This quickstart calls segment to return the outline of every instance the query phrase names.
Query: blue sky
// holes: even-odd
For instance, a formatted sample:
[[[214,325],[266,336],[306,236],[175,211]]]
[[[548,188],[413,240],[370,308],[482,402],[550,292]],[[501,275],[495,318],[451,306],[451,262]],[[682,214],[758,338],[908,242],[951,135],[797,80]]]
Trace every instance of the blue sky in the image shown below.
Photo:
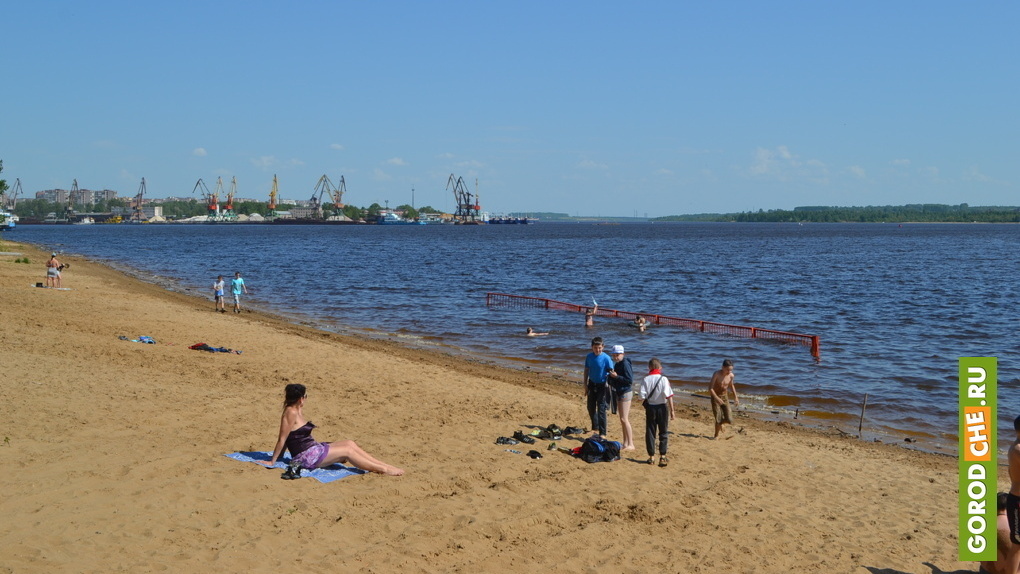
[[[346,180],[348,204],[412,202],[453,210],[452,193],[445,188],[450,173],[478,183],[483,209],[494,212],[553,211],[579,215],[660,215],[784,208],[806,205],[880,205],[914,203],[1020,205],[1020,34],[1020,4],[1013,2],[378,2],[98,2],[16,2],[4,6],[0,100],[0,155],[9,184],[19,177],[27,193],[72,185],[134,195],[143,176],[151,197],[190,196],[196,181],[237,178],[240,197],[266,198],[276,173],[284,198],[308,199],[320,175]]]

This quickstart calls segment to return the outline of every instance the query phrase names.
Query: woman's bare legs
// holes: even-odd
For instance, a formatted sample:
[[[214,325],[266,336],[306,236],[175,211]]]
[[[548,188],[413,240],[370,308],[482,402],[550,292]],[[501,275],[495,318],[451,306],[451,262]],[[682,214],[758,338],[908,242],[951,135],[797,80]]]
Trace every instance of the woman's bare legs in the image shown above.
[[[631,424],[629,420],[629,413],[631,405],[631,400],[620,398],[618,401],[618,410],[621,422],[623,438],[623,443],[622,450],[636,450],[633,441],[633,432]]]
[[[341,463],[348,462],[357,467],[368,471],[393,476],[403,475],[404,470],[378,460],[367,453],[352,440],[329,443],[329,450],[324,460],[319,464],[319,468],[325,467],[335,463]]]

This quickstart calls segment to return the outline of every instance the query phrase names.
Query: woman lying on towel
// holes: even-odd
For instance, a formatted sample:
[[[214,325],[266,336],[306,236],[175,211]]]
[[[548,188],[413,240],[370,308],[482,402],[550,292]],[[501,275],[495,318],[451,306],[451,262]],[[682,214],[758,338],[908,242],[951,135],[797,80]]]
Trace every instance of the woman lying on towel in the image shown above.
[[[291,454],[292,460],[305,469],[311,470],[331,465],[335,463],[347,463],[368,471],[393,476],[403,475],[404,470],[382,462],[369,455],[352,440],[329,443],[315,441],[311,436],[311,430],[316,426],[304,418],[303,407],[307,398],[305,386],[300,384],[288,384],[285,389],[285,402],[281,420],[279,436],[270,461],[262,464],[272,467],[281,456],[285,447]]]

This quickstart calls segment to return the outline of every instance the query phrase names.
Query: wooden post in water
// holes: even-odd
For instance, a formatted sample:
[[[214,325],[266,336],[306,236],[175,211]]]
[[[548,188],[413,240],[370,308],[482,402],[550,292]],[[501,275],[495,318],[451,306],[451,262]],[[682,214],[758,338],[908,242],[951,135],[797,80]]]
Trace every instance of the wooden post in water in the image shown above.
[[[862,438],[862,434],[863,422],[868,399],[868,395],[866,392],[862,408],[862,410],[860,418],[858,439]]]

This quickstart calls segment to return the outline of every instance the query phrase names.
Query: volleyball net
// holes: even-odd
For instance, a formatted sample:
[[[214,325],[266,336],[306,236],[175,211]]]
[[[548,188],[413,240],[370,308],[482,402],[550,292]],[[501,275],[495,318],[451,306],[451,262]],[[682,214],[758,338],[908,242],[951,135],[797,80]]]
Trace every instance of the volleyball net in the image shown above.
[[[696,331],[727,335],[736,337],[762,339],[783,343],[808,346],[815,359],[820,359],[820,340],[818,336],[761,328],[735,325],[648,313],[638,313],[597,307],[594,314],[599,317],[618,318],[633,320],[643,316],[649,325],[668,325]],[[512,308],[538,308],[571,312],[586,313],[594,308],[589,305],[581,305],[543,298],[492,292],[487,292],[485,305]]]

